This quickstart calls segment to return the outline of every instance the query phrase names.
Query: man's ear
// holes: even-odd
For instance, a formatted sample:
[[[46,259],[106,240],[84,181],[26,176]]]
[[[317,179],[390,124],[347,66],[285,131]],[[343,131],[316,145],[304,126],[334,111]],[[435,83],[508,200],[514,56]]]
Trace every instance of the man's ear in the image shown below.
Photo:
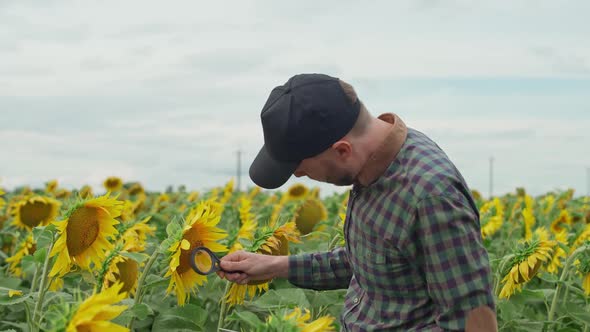
[[[342,159],[345,160],[352,156],[352,147],[349,141],[341,140],[339,141],[338,141],[332,145],[332,149],[335,151],[337,156]]]

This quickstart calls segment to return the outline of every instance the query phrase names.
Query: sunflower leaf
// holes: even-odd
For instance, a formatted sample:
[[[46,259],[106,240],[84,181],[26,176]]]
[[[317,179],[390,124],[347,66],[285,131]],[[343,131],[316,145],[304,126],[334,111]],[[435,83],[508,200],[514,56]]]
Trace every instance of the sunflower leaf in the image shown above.
[[[14,295],[11,297],[6,293],[1,295],[0,296],[0,305],[12,305],[24,302],[25,301],[29,298],[31,294],[30,293],[22,295]]]
[[[240,323],[244,323],[251,329],[253,329],[259,327],[259,326],[264,323],[259,319],[257,315],[249,311],[234,311],[231,316],[227,317],[228,320],[236,320],[240,322]]]
[[[55,225],[49,225],[47,226],[40,226],[33,228],[33,239],[36,244],[37,248],[45,248],[49,247],[50,243],[53,242],[53,232],[55,229]]]
[[[149,256],[149,255],[143,253],[131,252],[120,252],[120,255],[134,260],[135,261],[140,264],[150,257]]]
[[[205,322],[209,313],[204,309],[192,304],[187,304],[182,307],[174,307],[163,311],[154,318],[154,322],[152,327],[152,331],[156,332],[185,331],[189,330],[194,331],[202,331],[204,322]]]
[[[588,312],[575,303],[568,303],[564,309],[567,314],[567,315],[584,324],[589,325],[590,325],[590,312]]]
[[[182,227],[176,222],[170,222],[166,227],[166,232],[169,237],[174,236],[180,232],[182,231]]]
[[[47,251],[46,247],[41,248],[43,249],[36,250],[34,254],[33,255],[35,262],[42,264],[44,263],[46,257]]]
[[[128,309],[121,315],[121,319],[124,320],[129,319],[133,317],[135,317],[140,320],[145,320],[148,316],[153,314],[153,311],[148,305],[141,303],[132,306]]]

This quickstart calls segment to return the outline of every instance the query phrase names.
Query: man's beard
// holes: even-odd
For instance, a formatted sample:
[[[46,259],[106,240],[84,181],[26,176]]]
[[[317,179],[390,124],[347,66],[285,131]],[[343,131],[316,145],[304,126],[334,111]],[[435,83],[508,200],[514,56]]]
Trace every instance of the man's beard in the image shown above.
[[[328,182],[333,184],[337,186],[349,186],[355,183],[355,177],[349,174],[345,174],[347,175],[343,175],[332,178],[330,178]]]

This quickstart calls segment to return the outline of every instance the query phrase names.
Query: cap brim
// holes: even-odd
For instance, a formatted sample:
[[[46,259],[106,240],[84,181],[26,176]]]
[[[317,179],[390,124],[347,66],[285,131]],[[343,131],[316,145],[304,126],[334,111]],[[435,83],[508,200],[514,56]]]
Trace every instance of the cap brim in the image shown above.
[[[283,162],[273,159],[267,151],[266,147],[263,146],[254,160],[250,167],[249,172],[250,177],[255,184],[263,188],[270,189],[275,189],[283,185],[290,177],[297,168],[300,162]]]

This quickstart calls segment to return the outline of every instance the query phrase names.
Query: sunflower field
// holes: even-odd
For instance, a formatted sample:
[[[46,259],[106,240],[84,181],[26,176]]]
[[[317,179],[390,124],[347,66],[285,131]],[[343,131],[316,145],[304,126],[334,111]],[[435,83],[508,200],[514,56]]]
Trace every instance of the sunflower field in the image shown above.
[[[191,249],[203,246],[222,256],[239,249],[269,255],[284,255],[327,250],[344,245],[343,228],[348,193],[334,194],[321,198],[318,189],[296,184],[283,191],[266,192],[257,187],[242,191],[235,190],[233,181],[203,192],[189,191],[184,187],[149,193],[138,183],[111,177],[104,181],[105,194],[95,195],[89,185],[72,191],[60,187],[56,180],[49,181],[44,188],[23,187],[10,191],[0,189],[0,331],[338,331],[345,290],[316,291],[296,288],[284,279],[259,281],[246,285],[231,284],[214,274],[206,276],[195,273],[189,264]],[[481,233],[492,267],[498,324],[501,331],[590,331],[590,197],[574,197],[573,190],[551,192],[534,198],[519,187],[515,192],[486,200],[476,191],[472,191],[480,212]]]

